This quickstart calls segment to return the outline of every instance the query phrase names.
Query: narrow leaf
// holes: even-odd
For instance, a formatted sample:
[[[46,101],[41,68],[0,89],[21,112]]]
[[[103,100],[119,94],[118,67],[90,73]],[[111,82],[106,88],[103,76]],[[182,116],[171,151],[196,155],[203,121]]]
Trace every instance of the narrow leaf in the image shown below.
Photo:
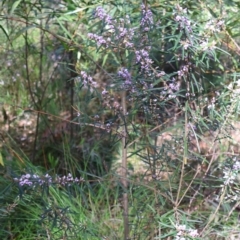
[[[0,155],[0,165],[4,166],[3,158],[1,152]]]
[[[21,2],[23,0],[17,0],[19,1],[15,1],[12,6],[12,10],[11,8],[10,14],[12,15],[18,6]]]
[[[0,26],[0,27],[7,38],[10,43],[10,38],[9,37],[6,29],[1,25]]]

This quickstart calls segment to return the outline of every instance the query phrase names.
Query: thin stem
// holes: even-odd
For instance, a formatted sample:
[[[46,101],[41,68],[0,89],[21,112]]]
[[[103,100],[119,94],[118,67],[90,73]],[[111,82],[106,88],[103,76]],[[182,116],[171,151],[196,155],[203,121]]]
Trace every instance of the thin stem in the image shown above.
[[[186,102],[185,107],[185,122],[184,139],[184,151],[182,164],[181,171],[180,179],[178,188],[177,197],[175,202],[175,206],[178,207],[181,201],[179,201],[181,189],[182,189],[183,178],[185,165],[186,165],[187,161],[188,148],[187,147],[188,141],[187,143],[188,131],[188,117],[187,113],[188,109],[188,102]]]
[[[126,117],[127,110],[126,109],[126,93],[125,90],[122,94],[121,99],[122,105],[123,119],[122,138],[122,183],[124,189],[123,200],[123,210],[124,230],[124,240],[128,240],[129,238],[129,228],[128,209],[128,190],[127,171],[127,146],[126,142],[127,134],[127,124],[124,118]]]

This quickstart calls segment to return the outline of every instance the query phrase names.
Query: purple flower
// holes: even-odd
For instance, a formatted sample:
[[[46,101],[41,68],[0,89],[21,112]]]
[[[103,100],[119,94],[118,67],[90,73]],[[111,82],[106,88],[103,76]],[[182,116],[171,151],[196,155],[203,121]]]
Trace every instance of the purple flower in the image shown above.
[[[177,71],[179,77],[185,76],[184,75],[184,71],[182,70],[178,70],[180,71]]]
[[[95,11],[95,15],[93,15],[106,23],[110,25],[112,25],[112,17],[106,13],[106,12],[103,8],[99,6],[100,7],[97,7]]]
[[[174,91],[178,91],[180,86],[179,87],[179,83],[170,83],[169,86],[170,89]]]
[[[192,32],[191,23],[191,21],[187,18],[184,16],[177,15],[176,17],[175,15],[175,21],[179,23],[181,29],[185,29],[189,32]]]
[[[118,72],[118,76],[124,79],[125,81],[123,85],[123,89],[124,88],[130,89],[129,88],[133,87],[132,84],[131,74],[129,73],[128,69],[124,68],[121,68]]]
[[[233,166],[233,170],[236,171],[240,171],[240,161],[236,158],[232,159],[234,160]]]
[[[157,73],[156,77],[161,77],[167,74],[163,71],[162,71],[158,73]]]
[[[96,34],[90,33],[88,33],[88,35],[89,39],[93,40],[97,43],[97,47],[98,45],[99,47],[103,45],[107,47],[108,45],[107,39],[106,41],[103,36],[100,36]]]
[[[108,94],[108,90],[107,92],[105,88],[102,92],[102,95],[104,95]]]
[[[87,73],[85,71],[81,71],[81,75],[83,79],[86,79],[87,77]]]
[[[81,71],[80,75],[80,79],[82,80],[84,86],[87,87],[89,86],[95,88],[98,86],[96,82],[94,81],[92,77],[88,75],[85,71]]]
[[[126,80],[131,80],[131,76],[128,70],[129,69],[123,68],[122,68],[118,71],[118,75]]]
[[[144,4],[141,5],[142,14],[142,18],[140,24],[140,26],[145,30],[143,31],[148,31],[150,30],[149,25],[150,27],[153,23],[153,15],[151,11],[151,10],[148,9],[147,11],[146,8]]]
[[[141,70],[144,71],[148,72],[150,69],[153,62],[152,59],[150,59],[148,51],[147,51],[144,49],[140,50],[135,52],[136,59],[136,63],[137,63],[141,65]]]
[[[110,25],[112,24],[112,17],[108,15],[106,15],[105,20],[106,23]]]
[[[76,178],[74,179],[70,173],[66,176],[68,177],[64,176],[62,178],[57,176],[55,180],[48,174],[44,175],[46,176],[40,177],[39,175],[33,174],[34,175],[29,174],[23,175],[19,178],[14,178],[14,181],[18,183],[20,187],[25,186],[32,187],[39,186],[43,186],[44,184],[49,185],[56,183],[64,186],[65,185],[67,184],[70,185],[74,183],[77,183],[84,182],[84,179],[82,178]]]
[[[121,27],[117,28],[119,29],[120,35],[121,38],[126,36],[128,32],[126,28]]]
[[[102,20],[107,16],[107,15],[104,9],[100,6],[98,8],[97,6],[95,13],[95,17],[97,17]]]

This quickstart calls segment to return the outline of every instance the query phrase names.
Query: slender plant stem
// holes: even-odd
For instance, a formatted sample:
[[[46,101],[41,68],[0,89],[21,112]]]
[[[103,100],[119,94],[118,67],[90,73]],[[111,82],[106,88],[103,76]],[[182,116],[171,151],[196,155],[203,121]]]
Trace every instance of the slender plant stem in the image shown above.
[[[184,138],[184,151],[182,165],[181,171],[179,184],[178,189],[176,200],[175,204],[176,208],[178,207],[181,201],[181,199],[179,202],[181,190],[182,189],[183,179],[185,165],[187,162],[187,151],[188,153],[187,144],[188,128],[188,117],[187,113],[188,109],[188,102],[186,102],[185,107],[185,121]]]
[[[126,142],[127,134],[127,124],[124,118],[126,117],[126,92],[124,91],[121,98],[122,104],[123,119],[122,138],[122,183],[124,189],[123,198],[123,209],[124,229],[124,240],[130,239],[129,238],[129,228],[128,209],[128,193],[127,188],[128,190],[127,171],[127,146]]]

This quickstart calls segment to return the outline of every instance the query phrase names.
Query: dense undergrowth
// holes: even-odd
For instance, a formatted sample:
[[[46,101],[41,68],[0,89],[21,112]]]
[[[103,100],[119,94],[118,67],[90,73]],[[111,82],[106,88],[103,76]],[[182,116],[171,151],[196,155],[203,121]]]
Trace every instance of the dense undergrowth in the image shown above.
[[[1,6],[0,24],[1,36],[0,102],[1,106],[0,135],[0,239],[186,239],[239,239],[239,170],[239,90],[240,86],[239,69],[239,19],[236,13],[240,7],[237,2],[203,1],[149,1],[137,2],[85,1],[2,1]]]

